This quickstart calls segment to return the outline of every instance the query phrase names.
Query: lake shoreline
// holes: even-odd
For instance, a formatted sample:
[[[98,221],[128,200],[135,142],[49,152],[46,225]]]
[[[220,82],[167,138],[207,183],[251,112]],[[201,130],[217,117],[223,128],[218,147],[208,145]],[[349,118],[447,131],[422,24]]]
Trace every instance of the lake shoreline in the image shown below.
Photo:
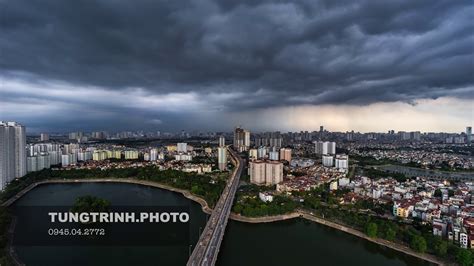
[[[361,231],[320,218],[310,214],[308,211],[298,210],[291,213],[273,216],[255,217],[248,217],[233,213],[230,214],[230,219],[240,222],[247,223],[267,223],[280,221],[297,218],[301,218],[327,226],[339,230],[366,240],[395,250],[403,253],[426,261],[438,265],[450,265],[433,255],[415,252],[408,247],[404,245],[377,238],[371,238]],[[76,179],[72,180],[66,179],[53,179],[36,182],[27,187],[8,200],[1,204],[4,206],[9,206],[24,195],[36,187],[41,185],[54,184],[83,183],[122,183],[135,184],[158,188],[182,194],[185,197],[201,205],[202,211],[209,215],[213,210],[204,199],[198,196],[193,194],[187,190],[177,188],[164,184],[151,181],[126,178],[121,179],[107,178],[100,178],[98,179]]]

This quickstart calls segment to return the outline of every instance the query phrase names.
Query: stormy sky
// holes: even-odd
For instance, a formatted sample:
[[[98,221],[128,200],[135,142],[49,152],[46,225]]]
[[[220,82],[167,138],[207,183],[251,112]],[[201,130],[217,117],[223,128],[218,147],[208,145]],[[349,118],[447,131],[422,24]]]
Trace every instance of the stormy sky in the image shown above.
[[[229,130],[237,124],[254,130],[314,130],[323,125],[330,130],[385,131],[389,129],[458,132],[474,122],[474,1],[411,1],[206,1],[139,0],[125,1],[2,0],[0,4],[0,120],[14,120],[25,124],[29,132],[83,130],[115,130],[136,129],[169,131],[180,130]]]

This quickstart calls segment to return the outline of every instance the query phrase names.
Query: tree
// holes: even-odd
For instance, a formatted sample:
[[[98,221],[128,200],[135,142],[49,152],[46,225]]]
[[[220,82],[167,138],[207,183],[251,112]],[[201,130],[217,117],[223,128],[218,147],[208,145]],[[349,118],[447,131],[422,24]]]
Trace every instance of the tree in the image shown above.
[[[434,252],[435,250],[436,255],[441,256],[441,257],[446,255],[447,254],[448,246],[447,242],[440,239],[436,239],[434,242],[433,246]]]
[[[412,239],[410,243],[410,247],[416,251],[419,252],[423,253],[425,252],[427,248],[427,244],[425,238],[421,236],[417,235],[416,235],[412,237]]]
[[[376,224],[372,222],[370,223],[368,223],[366,227],[366,233],[369,237],[373,237],[372,238],[377,236],[377,232],[378,228],[377,229],[377,224]]]
[[[438,198],[442,197],[442,193],[440,189],[436,189],[434,193],[434,197],[438,197]]]
[[[390,240],[388,241],[393,241],[395,239],[396,235],[396,231],[391,227],[390,227],[386,230],[385,235],[385,239]]]
[[[457,252],[456,258],[457,262],[462,266],[471,266],[473,262],[472,254],[469,250],[463,249],[459,249],[458,254]]]

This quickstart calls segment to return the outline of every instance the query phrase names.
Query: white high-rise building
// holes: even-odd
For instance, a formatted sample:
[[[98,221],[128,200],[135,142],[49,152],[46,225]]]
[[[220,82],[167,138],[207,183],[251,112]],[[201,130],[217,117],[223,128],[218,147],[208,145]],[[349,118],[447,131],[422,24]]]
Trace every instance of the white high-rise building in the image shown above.
[[[324,155],[331,154],[335,154],[336,152],[336,143],[334,142],[326,142],[318,141],[316,142],[315,143],[315,153],[318,154]]]
[[[15,122],[6,122],[0,121],[0,190],[3,190],[8,183],[15,178],[23,177],[27,173],[26,144],[26,131],[25,127]]]
[[[335,163],[335,167],[341,171],[342,172],[347,172],[349,164],[349,159],[347,155],[339,154],[341,155],[336,155]]]
[[[225,145],[225,137],[224,136],[220,136],[219,139],[219,147],[224,147]]]
[[[223,171],[226,170],[227,166],[227,151],[226,147],[218,147],[218,166],[219,170]]]
[[[150,161],[156,161],[158,158],[158,150],[156,149],[151,149],[150,152]]]
[[[271,151],[270,153],[269,151],[269,159],[272,160],[279,160],[279,152],[275,151]]]
[[[250,149],[249,152],[249,160],[253,160],[258,158],[258,153],[257,149]]]
[[[259,147],[257,151],[257,158],[259,159],[263,159],[265,158],[267,154],[267,150],[268,150],[267,148],[262,146],[263,147]]]
[[[187,143],[177,143],[177,152],[179,152],[186,153],[187,151]]]
[[[328,167],[332,167],[334,164],[334,159],[332,155],[323,155],[322,158],[322,162],[323,166]]]

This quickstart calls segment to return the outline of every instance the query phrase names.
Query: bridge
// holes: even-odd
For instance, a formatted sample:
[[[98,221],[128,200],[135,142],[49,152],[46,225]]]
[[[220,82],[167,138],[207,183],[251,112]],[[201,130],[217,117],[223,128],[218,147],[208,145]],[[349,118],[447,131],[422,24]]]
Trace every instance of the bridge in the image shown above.
[[[229,146],[227,149],[235,168],[221,196],[216,204],[206,225],[187,263],[187,266],[215,265],[222,240],[224,236],[225,230],[230,213],[234,198],[239,182],[240,177],[244,166],[244,160],[234,151]]]

